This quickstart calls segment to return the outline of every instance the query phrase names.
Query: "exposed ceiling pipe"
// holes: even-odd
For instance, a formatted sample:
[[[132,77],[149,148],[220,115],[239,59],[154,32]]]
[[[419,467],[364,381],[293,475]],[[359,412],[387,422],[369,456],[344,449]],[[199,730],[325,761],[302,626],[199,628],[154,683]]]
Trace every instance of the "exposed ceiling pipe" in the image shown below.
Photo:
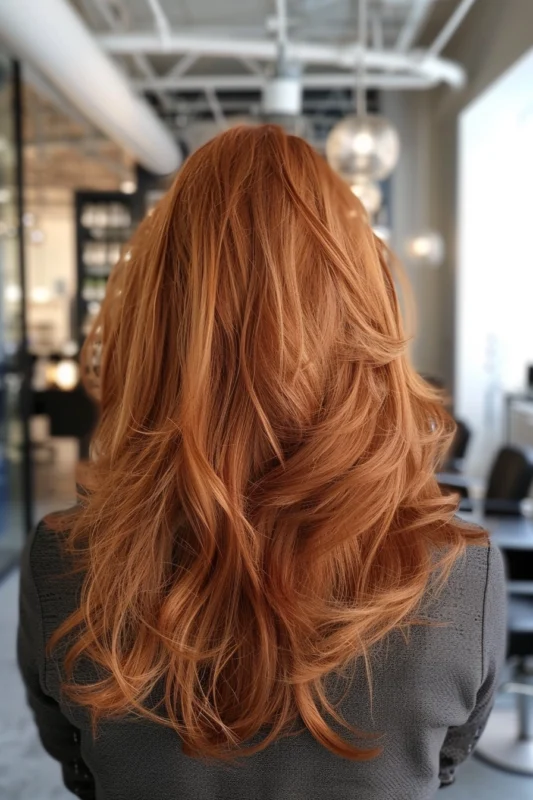
[[[244,57],[273,62],[278,59],[278,44],[274,39],[263,38],[245,39],[192,33],[174,34],[163,44],[157,34],[125,33],[99,35],[97,39],[103,48],[115,54],[132,54],[136,53],[163,54],[193,53],[199,56],[205,55],[240,59]],[[432,55],[425,57],[423,53],[404,53],[396,51],[385,51],[367,50],[364,55],[365,69],[369,70],[411,73],[422,77],[429,76],[459,88],[464,85],[466,76],[460,64]],[[360,58],[360,48],[357,44],[339,45],[289,41],[286,45],[286,61],[304,64],[328,65],[353,69]]]
[[[136,96],[123,75],[102,51],[80,18],[64,0],[1,0],[0,5],[0,35],[14,54],[32,64],[90,121],[126,150],[147,169],[157,174],[170,174],[180,165],[181,156],[176,142],[148,104]]]

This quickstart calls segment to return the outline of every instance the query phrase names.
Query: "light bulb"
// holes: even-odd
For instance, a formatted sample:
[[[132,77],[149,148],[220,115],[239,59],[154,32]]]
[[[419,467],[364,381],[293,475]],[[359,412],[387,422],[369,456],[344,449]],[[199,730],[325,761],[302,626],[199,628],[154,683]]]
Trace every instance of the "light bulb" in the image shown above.
[[[61,390],[68,391],[75,388],[79,381],[79,367],[76,361],[68,359],[64,359],[57,364],[54,375],[54,382]]]
[[[372,153],[374,146],[374,140],[370,132],[365,130],[363,130],[355,134],[353,141],[354,150],[363,156],[368,156]]]

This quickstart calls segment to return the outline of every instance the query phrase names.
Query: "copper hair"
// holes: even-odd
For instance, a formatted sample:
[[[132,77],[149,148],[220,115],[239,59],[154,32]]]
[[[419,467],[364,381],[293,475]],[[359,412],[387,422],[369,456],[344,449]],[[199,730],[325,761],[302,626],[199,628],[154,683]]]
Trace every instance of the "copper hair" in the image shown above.
[[[94,437],[89,494],[65,522],[67,544],[85,575],[78,609],[55,634],[51,646],[67,641],[65,692],[72,700],[88,708],[94,721],[133,712],[175,729],[187,753],[223,759],[258,750],[302,723],[321,744],[343,757],[372,758],[380,750],[344,722],[324,685],[327,674],[363,668],[373,646],[393,631],[413,623],[433,575],[445,576],[469,539],[454,519],[456,499],[442,496],[433,475],[454,428],[435,392],[416,373],[410,364],[388,252],[370,228],[358,200],[309,145],[273,126],[231,128],[187,159],[172,187],[151,216],[145,220],[112,275],[101,313],[84,348],[84,363],[100,406],[100,421]],[[98,668],[93,682],[76,681],[76,666],[87,659]],[[332,720],[345,724],[347,736],[341,735]]]

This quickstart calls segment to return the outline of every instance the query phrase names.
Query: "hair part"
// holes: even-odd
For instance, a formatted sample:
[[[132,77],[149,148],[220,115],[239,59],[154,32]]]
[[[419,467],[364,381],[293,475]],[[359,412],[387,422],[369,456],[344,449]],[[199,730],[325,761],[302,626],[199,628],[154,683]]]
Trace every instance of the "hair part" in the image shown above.
[[[54,634],[51,647],[67,637],[65,693],[90,711],[94,721],[133,712],[175,729],[189,754],[223,758],[257,751],[301,721],[320,744],[352,760],[374,757],[380,749],[343,721],[325,690],[325,676],[367,660],[372,647],[392,631],[413,623],[433,574],[445,576],[469,539],[454,518],[456,500],[442,495],[433,476],[454,429],[436,394],[414,371],[406,356],[406,342],[387,249],[373,234],[358,200],[309,145],[273,126],[231,128],[187,159],[168,194],[141,226],[111,277],[101,313],[84,347],[84,364],[101,410],[90,469],[91,490],[74,515],[64,519],[68,545],[85,572],[79,609]],[[96,664],[101,678],[90,683],[76,682],[75,667],[83,658]],[[348,737],[341,736],[330,723],[343,723]]]

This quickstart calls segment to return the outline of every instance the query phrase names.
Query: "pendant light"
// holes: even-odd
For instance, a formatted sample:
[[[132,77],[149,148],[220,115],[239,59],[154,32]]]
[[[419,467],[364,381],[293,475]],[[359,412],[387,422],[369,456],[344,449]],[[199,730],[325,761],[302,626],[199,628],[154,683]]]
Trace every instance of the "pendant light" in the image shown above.
[[[357,74],[356,114],[343,119],[332,128],[326,143],[326,156],[331,167],[348,182],[353,184],[362,179],[373,182],[385,179],[394,169],[398,161],[400,150],[399,138],[396,130],[384,116],[367,114],[365,71],[365,58],[367,31],[367,0],[359,0],[359,58]]]
[[[262,121],[281,125],[288,133],[305,138],[311,134],[311,128],[308,119],[302,114],[303,94],[301,71],[301,65],[290,61],[287,54],[288,44],[288,17],[287,0],[276,0],[277,58],[274,75],[269,77],[263,90],[261,116]]]

